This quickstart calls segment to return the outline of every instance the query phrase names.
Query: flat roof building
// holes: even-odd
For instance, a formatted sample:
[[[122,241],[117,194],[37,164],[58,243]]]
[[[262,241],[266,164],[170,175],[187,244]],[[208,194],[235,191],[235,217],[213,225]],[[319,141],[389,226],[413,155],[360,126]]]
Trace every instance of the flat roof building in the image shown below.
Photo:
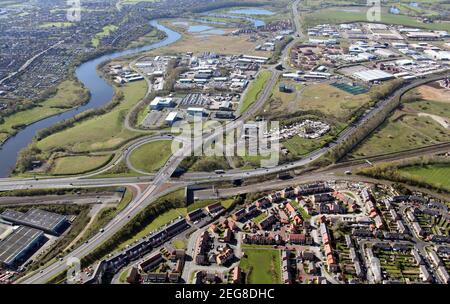
[[[165,120],[166,123],[170,125],[171,125],[177,121],[178,119],[178,113],[176,112],[170,112],[167,116]]]
[[[10,268],[15,268],[25,262],[27,258],[45,242],[45,237],[43,231],[37,229],[21,226],[12,233],[6,238],[0,242],[0,264],[4,265]]]
[[[368,70],[357,72],[353,74],[354,77],[366,82],[372,82],[392,79],[395,77],[391,74],[377,69],[372,69],[374,70]]]
[[[48,233],[57,235],[62,232],[68,223],[66,216],[61,215],[39,209],[31,209],[25,213],[20,212],[12,210],[7,210],[3,212],[0,216],[3,220],[10,222],[14,224],[22,225],[42,230]]]
[[[150,104],[150,109],[153,110],[160,110],[163,108],[169,108],[174,106],[175,104],[173,98],[167,97],[155,97],[155,98]]]

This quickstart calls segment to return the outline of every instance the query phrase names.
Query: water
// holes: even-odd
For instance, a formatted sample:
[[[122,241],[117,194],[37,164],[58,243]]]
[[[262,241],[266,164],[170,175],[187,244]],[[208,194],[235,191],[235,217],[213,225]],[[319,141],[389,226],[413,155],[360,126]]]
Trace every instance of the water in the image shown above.
[[[238,9],[229,11],[229,13],[235,14],[254,15],[275,15],[273,14],[275,13],[265,9],[251,8],[246,8],[242,9]]]
[[[188,27],[188,32],[192,33],[205,34],[217,35],[221,35],[225,33],[226,32],[220,29],[205,25],[192,25]]]
[[[214,13],[202,13],[202,15],[210,16],[213,17],[222,18],[237,19],[246,20],[252,23],[254,27],[258,27],[263,26],[266,24],[265,22],[261,20],[243,16],[235,15],[227,13],[220,13],[222,14]]]
[[[7,177],[15,166],[18,154],[21,150],[29,145],[32,141],[37,132],[64,120],[74,117],[76,115],[89,109],[98,108],[110,102],[114,94],[112,86],[105,81],[101,76],[97,74],[97,66],[102,63],[116,58],[157,48],[173,43],[181,38],[180,34],[158,23],[156,19],[150,22],[150,24],[160,30],[164,31],[167,36],[164,40],[151,44],[136,48],[120,51],[105,55],[99,57],[82,64],[76,70],[75,74],[79,81],[90,91],[91,95],[88,103],[75,109],[44,119],[35,123],[31,124],[18,132],[15,136],[8,139],[0,149],[0,177]]]

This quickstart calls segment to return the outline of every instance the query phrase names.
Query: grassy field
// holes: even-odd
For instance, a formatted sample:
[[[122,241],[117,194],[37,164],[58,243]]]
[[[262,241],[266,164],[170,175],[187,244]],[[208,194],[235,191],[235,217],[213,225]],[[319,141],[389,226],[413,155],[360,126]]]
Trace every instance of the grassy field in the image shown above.
[[[450,132],[432,119],[428,117],[419,117],[415,115],[406,115],[400,111],[396,111],[394,114],[364,141],[351,152],[352,157],[360,157],[391,153],[430,145],[450,141]]]
[[[206,207],[206,206],[219,202],[219,200],[199,200],[187,206],[187,212],[190,212],[197,209]],[[229,208],[234,201],[234,199],[232,198],[226,198],[228,199],[224,199],[220,200],[221,205],[225,208]]]
[[[131,107],[144,97],[147,89],[145,81],[138,81],[126,85],[119,89],[123,91],[124,99],[121,103],[108,113],[78,123],[73,127],[54,134],[45,138],[37,143],[38,147],[45,152],[59,147],[63,147],[69,151],[80,152],[114,149],[128,140],[138,136],[138,133],[124,129],[124,118]]]
[[[261,72],[255,80],[251,83],[249,88],[247,90],[246,94],[242,100],[242,104],[240,108],[240,113],[244,113],[256,100],[259,94],[263,89],[265,84],[271,76],[272,72],[266,70]]]
[[[56,159],[52,167],[51,173],[55,175],[67,175],[84,173],[90,171],[94,170],[100,167],[105,164],[111,159],[111,155],[103,155],[101,156],[73,156],[61,157]]]
[[[156,141],[144,145],[140,147],[133,151],[130,157],[130,161],[135,168],[147,172],[154,172],[161,168],[165,164],[172,154],[171,149],[172,141]]]
[[[292,155],[300,156],[305,155],[311,152],[324,146],[328,142],[332,139],[332,135],[325,135],[321,137],[316,139],[306,139],[299,136],[295,136],[287,140],[282,142],[282,145],[286,147]]]
[[[5,134],[10,134],[14,131],[14,127],[22,125],[27,125],[50,116],[62,112],[66,109],[79,105],[84,102],[87,95],[87,92],[82,88],[78,82],[71,80],[65,80],[57,88],[56,94],[39,104],[38,106],[31,109],[19,112],[4,118],[4,122],[0,126],[0,133]],[[0,137],[0,143],[2,140],[1,135]]]
[[[328,23],[334,24],[338,23],[355,22],[359,21],[363,22],[367,22],[367,7],[341,7],[339,8],[333,7],[319,10],[316,10],[312,13],[305,16],[305,22],[307,26]],[[394,15],[387,12],[387,8],[383,8],[381,15],[381,23],[403,25],[411,27],[419,27],[434,30],[443,30],[450,31],[450,23],[422,23],[416,20],[415,18],[404,15]]]
[[[423,112],[440,116],[445,117],[450,117],[450,103],[447,103],[435,101],[419,100],[421,101],[417,101],[409,103],[404,104],[404,107],[419,112]]]
[[[148,225],[131,239],[126,242],[122,243],[119,247],[120,249],[124,248],[135,241],[138,240],[147,235],[153,231],[167,224],[171,221],[175,219],[179,216],[186,216],[186,208],[177,208],[164,213],[163,214],[159,216]]]
[[[285,115],[287,110],[289,112],[295,111],[298,107],[297,101],[300,97],[301,91],[305,87],[303,84],[289,80],[284,81],[278,81],[276,85],[272,88],[272,94],[269,102],[266,103],[263,109],[263,114],[271,117],[275,117]],[[291,87],[295,90],[290,93],[280,92],[279,88],[280,84],[284,84]]]
[[[97,33],[92,39],[91,41],[92,45],[96,48],[98,47],[101,39],[107,36],[108,36],[118,28],[116,25],[111,25],[113,24],[103,27],[102,32]]]
[[[445,188],[450,191],[450,164],[433,164],[435,165],[416,166],[406,167],[398,169],[399,173],[407,177],[410,177],[414,179],[418,179],[433,185]]]
[[[266,248],[262,249],[255,249],[245,248],[244,250],[245,256],[241,259],[240,266],[247,274],[247,283],[252,284],[281,284],[281,275],[280,254],[279,250],[269,249]]]
[[[305,87],[295,106],[292,106],[286,109],[286,111],[293,112],[301,110],[306,111],[319,111],[325,115],[334,117],[341,121],[346,121],[358,109],[370,101],[370,97],[368,93],[365,94],[353,95],[328,84],[316,84]]]

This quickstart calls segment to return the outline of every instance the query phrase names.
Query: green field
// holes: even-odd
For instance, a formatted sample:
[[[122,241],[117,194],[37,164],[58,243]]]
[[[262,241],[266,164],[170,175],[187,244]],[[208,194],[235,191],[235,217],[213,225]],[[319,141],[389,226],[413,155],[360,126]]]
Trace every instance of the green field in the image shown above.
[[[86,100],[88,95],[86,90],[82,88],[78,82],[72,80],[68,80],[62,82],[58,87],[55,95],[38,104],[39,105],[31,109],[19,112],[4,118],[4,122],[0,126],[0,134],[10,134],[14,132],[14,128],[21,125],[27,125],[52,115],[60,113],[69,108],[71,108],[81,104]],[[0,143],[2,140],[1,135],[0,137]]]
[[[439,102],[437,101],[419,100],[421,101],[416,101],[403,104],[406,108],[414,110],[418,112],[423,112],[440,116],[445,117],[450,117],[450,103]]]
[[[103,26],[102,32],[97,33],[92,39],[91,41],[92,45],[96,48],[99,46],[100,42],[101,39],[107,36],[108,36],[118,28],[116,25],[111,24],[104,27]]]
[[[208,200],[199,200],[187,206],[187,212],[190,212],[197,209],[206,207],[207,206],[216,203],[220,201],[221,205],[225,208],[229,208],[234,201],[234,199],[232,198],[226,198],[228,199],[216,200],[212,200],[214,199]]]
[[[370,101],[369,93],[356,95],[351,94],[337,88],[328,84],[314,84],[306,87],[303,91],[295,106],[290,108],[289,112],[293,112],[301,110],[304,111],[318,111],[328,116],[334,117],[339,120],[346,121],[358,109],[366,104]]]
[[[393,115],[365,140],[352,151],[351,155],[356,158],[396,152],[430,145],[450,141],[450,132],[431,118],[427,117],[419,117],[415,115],[407,115],[397,110]]]
[[[167,224],[181,215],[182,216],[186,216],[186,208],[177,208],[164,213],[156,218],[148,225],[131,239],[123,243],[119,246],[119,249],[125,248],[128,245],[138,240],[161,227]]]
[[[94,170],[104,165],[111,159],[111,155],[104,155],[100,156],[70,156],[57,158],[54,162],[51,172],[54,175],[64,175],[79,174]]]
[[[407,177],[423,181],[430,184],[450,190],[450,164],[432,164],[434,165],[416,166],[406,167],[398,169],[398,172]]]
[[[247,274],[247,283],[252,284],[281,284],[281,270],[280,251],[278,250],[265,248],[257,249],[251,249],[247,247],[243,249],[245,256],[241,259],[240,266]]]
[[[253,219],[253,221],[255,224],[259,224],[262,221],[268,217],[269,216],[265,213],[262,213],[260,214]]]
[[[130,157],[130,161],[134,168],[147,172],[154,172],[161,168],[165,164],[172,154],[171,149],[172,141],[164,141],[162,140],[149,143],[141,146],[132,152]]]
[[[260,73],[255,80],[251,82],[250,87],[248,88],[246,93],[242,101],[242,104],[240,108],[240,113],[244,113],[256,100],[259,94],[264,88],[265,83],[266,83],[271,76],[272,72],[265,70]]]
[[[300,98],[301,90],[305,87],[303,84],[292,81],[287,80],[285,81],[280,81],[273,87],[271,96],[270,101],[265,104],[262,115],[270,117],[274,117],[286,115],[288,113],[295,112],[298,108],[298,99]],[[280,92],[279,88],[280,84],[284,84],[291,87],[295,90],[290,93]]]
[[[296,156],[300,156],[305,155],[313,151],[322,147],[331,140],[334,136],[328,134],[316,139],[306,139],[299,136],[295,136],[282,142],[282,145],[288,149],[290,153]]]
[[[124,119],[128,111],[140,100],[145,96],[147,88],[145,81],[138,81],[126,85],[120,89],[124,95],[124,100],[117,106],[108,113],[88,119],[78,123],[73,127],[51,135],[37,142],[37,146],[44,151],[48,151],[53,149],[62,147],[69,151],[78,152],[85,152],[99,150],[108,150],[116,148],[131,139],[137,137],[139,133],[128,130],[124,128]]]

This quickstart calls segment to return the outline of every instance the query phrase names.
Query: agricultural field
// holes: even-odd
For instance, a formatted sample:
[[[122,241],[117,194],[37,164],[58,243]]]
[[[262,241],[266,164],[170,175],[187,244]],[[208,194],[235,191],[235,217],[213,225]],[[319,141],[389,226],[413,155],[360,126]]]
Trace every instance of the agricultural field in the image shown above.
[[[154,172],[161,168],[165,164],[172,154],[171,149],[172,141],[165,141],[161,140],[163,141],[158,141],[149,143],[142,146],[133,151],[130,157],[130,161],[133,167],[139,170],[147,172]]]
[[[145,81],[138,81],[126,85],[118,89],[123,92],[124,100],[108,113],[85,120],[78,123],[73,127],[51,135],[37,142],[37,146],[43,151],[49,151],[56,148],[62,147],[69,151],[76,152],[85,152],[99,150],[109,150],[114,149],[139,135],[139,133],[128,130],[124,126],[124,121],[126,114],[133,106],[145,96],[147,88]]]
[[[261,248],[259,249],[247,247],[243,249],[244,255],[240,262],[240,266],[246,274],[247,278],[246,279],[247,283],[252,284],[281,284],[281,270],[280,251],[275,249]]]
[[[414,166],[399,168],[398,172],[403,175],[417,180],[418,179],[430,184],[443,187],[450,190],[450,164],[435,164],[431,165],[419,166]]]
[[[69,156],[57,158],[52,165],[51,174],[56,175],[69,175],[85,173],[96,169],[101,167],[107,163],[111,159],[111,155],[93,156],[85,155],[87,156]]]
[[[1,134],[5,134],[5,135],[14,133],[14,129],[24,125],[27,125],[45,118],[62,112],[70,108],[80,105],[86,101],[88,97],[88,92],[77,82],[73,80],[65,80],[57,88],[55,94],[47,99],[40,103],[34,108],[19,112],[4,118],[4,122],[0,124],[0,143],[3,140]]]
[[[267,70],[263,70],[257,77],[256,80],[253,81],[247,89],[245,93],[245,95],[240,105],[240,113],[244,113],[257,99],[259,94],[263,89],[266,82],[268,81],[272,74],[273,73]]]

